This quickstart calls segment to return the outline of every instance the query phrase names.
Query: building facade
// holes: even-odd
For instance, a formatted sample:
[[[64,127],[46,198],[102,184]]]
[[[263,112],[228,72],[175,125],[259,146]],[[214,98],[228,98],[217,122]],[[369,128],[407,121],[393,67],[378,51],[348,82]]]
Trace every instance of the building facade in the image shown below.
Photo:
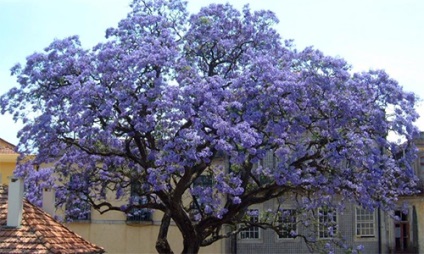
[[[9,183],[8,182],[8,177],[12,176],[14,170],[16,166],[18,155],[15,151],[15,146],[7,141],[0,138],[0,184],[4,185]]]
[[[403,197],[399,204],[405,202],[407,206],[407,213],[403,213],[404,210],[387,213],[378,210],[372,212],[362,209],[354,204],[348,204],[343,212],[325,210],[317,211],[318,217],[315,228],[316,237],[324,243],[330,241],[333,235],[344,236],[344,242],[349,246],[363,246],[363,253],[424,253],[424,195],[419,194],[414,196]],[[135,216],[128,216],[120,212],[113,211],[103,214],[88,207],[80,209],[90,209],[83,217],[73,218],[74,222],[67,224],[68,227],[89,241],[103,247],[107,253],[156,253],[155,244],[162,215],[158,212],[142,212]],[[309,253],[314,251],[301,239],[292,237],[292,231],[304,234],[308,233],[308,229],[302,226],[293,210],[293,206],[289,201],[283,209],[285,216],[280,218],[281,226],[280,235],[274,231],[257,228],[252,228],[243,231],[236,237],[220,241],[206,248],[201,248],[201,253]],[[18,155],[14,151],[14,146],[6,141],[0,139],[0,172],[2,176],[1,183],[6,183],[12,174]],[[420,180],[419,187],[424,191],[424,132],[421,137],[415,142],[419,150],[417,159],[414,165],[415,171]],[[179,252],[183,249],[181,236],[176,226],[172,224],[169,234],[169,242],[175,252]],[[251,207],[252,211],[260,212],[276,206],[278,202],[274,199],[265,203]],[[333,223],[336,231],[329,233],[326,229],[326,223]],[[59,216],[64,212],[56,209],[49,209]],[[340,248],[339,253],[345,253]]]
[[[70,229],[88,241],[104,248],[107,253],[157,253],[155,246],[162,217],[160,212],[156,212],[142,211],[134,216],[128,216],[121,212],[112,211],[104,214],[101,214],[88,206],[86,207],[77,207],[83,211],[80,216],[73,217],[73,222],[64,224]],[[13,172],[16,166],[18,155],[15,151],[14,145],[0,138],[0,172],[2,184],[8,184],[8,179],[13,176]],[[64,218],[64,211],[59,208],[54,207],[54,192],[46,191],[43,197],[43,209],[53,216],[63,220]],[[176,226],[171,224],[168,236],[168,240],[172,248],[175,253],[181,252],[183,248],[181,234]],[[224,240],[209,246],[201,249],[200,253],[224,253]]]
[[[317,209],[317,213],[316,224],[308,227],[304,227],[297,216],[294,209],[289,206],[282,208],[282,214],[286,213],[290,214],[289,219],[283,217],[280,219],[281,225],[281,234],[269,229],[265,230],[257,227],[241,232],[237,238],[232,239],[233,243],[232,253],[321,253],[315,247],[323,247],[327,242],[335,246],[333,239],[342,238],[345,245],[354,249],[360,249],[362,253],[367,253],[371,254],[380,253],[422,253],[418,251],[423,249],[422,244],[424,240],[418,232],[423,232],[422,223],[422,219],[419,220],[420,211],[418,208],[419,203],[415,201],[408,204],[408,213],[403,213],[403,211],[395,211],[391,214],[383,212],[379,210],[371,211],[366,210],[354,204],[348,204],[342,212],[338,212],[334,210]],[[309,245],[300,237],[293,237],[291,233],[292,231],[300,235],[309,235],[314,234],[318,243]],[[271,201],[258,206],[252,208],[264,211],[273,206],[275,206],[275,202]],[[335,247],[337,253],[346,253],[344,248]],[[329,232],[328,226],[331,222],[333,232]],[[421,199],[420,203],[424,203]],[[395,217],[399,217],[398,221]]]
[[[328,212],[316,211],[318,215],[314,232],[302,226],[294,212],[290,212],[293,207],[289,203],[282,209],[290,215],[290,219],[280,218],[282,234],[278,234],[274,231],[255,228],[240,233],[238,237],[231,239],[231,253],[315,253],[301,238],[293,238],[289,232],[294,231],[300,234],[315,234],[318,242],[322,241],[322,247],[326,242],[331,242],[332,238],[320,223],[331,221],[334,225],[334,235],[342,236],[346,246],[361,246],[361,253],[424,253],[424,136],[423,131],[415,142],[418,149],[418,155],[414,165],[415,174],[419,178],[418,187],[422,193],[411,196],[402,197],[397,204],[405,209],[388,212],[378,210],[371,212],[363,209],[354,204],[347,204],[344,210],[339,212]],[[278,202],[274,200],[251,208],[256,209],[260,212],[276,206]],[[345,253],[345,250],[336,248],[336,253]]]

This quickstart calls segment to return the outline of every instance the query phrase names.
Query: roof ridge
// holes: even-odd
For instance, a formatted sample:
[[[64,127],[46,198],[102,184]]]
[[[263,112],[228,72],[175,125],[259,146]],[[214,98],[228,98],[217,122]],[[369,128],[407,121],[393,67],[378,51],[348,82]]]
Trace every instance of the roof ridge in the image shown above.
[[[12,147],[12,149],[15,149],[16,147],[17,146],[9,142],[2,138],[0,138],[0,142],[6,143],[7,146]]]

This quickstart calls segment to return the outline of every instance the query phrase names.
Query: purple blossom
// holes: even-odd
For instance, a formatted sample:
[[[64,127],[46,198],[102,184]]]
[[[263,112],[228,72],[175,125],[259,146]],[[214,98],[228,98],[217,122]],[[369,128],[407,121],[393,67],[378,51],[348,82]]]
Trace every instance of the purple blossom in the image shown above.
[[[57,204],[64,206],[71,204],[77,206],[79,201],[101,204],[99,210],[129,210],[136,204],[142,209],[159,209],[166,215],[168,211],[178,228],[202,239],[185,239],[187,244],[218,240],[221,236],[196,234],[196,232],[218,232],[223,223],[238,224],[249,206],[301,192],[309,194],[296,200],[305,214],[324,205],[332,205],[332,197],[339,194],[343,202],[354,202],[368,209],[391,209],[401,195],[415,194],[416,179],[412,166],[417,152],[412,142],[418,133],[414,123],[418,116],[414,108],[417,98],[406,91],[384,71],[376,70],[354,74],[344,59],[330,57],[311,47],[301,50],[294,49],[291,41],[283,41],[272,25],[279,21],[271,11],[252,12],[247,5],[241,12],[229,4],[212,4],[189,16],[184,2],[179,0],[134,0],[129,14],[117,26],[106,31],[107,41],[85,50],[76,36],[54,41],[42,51],[28,56],[25,64],[14,66],[11,70],[19,85],[0,97],[1,113],[11,113],[16,120],[23,120],[24,126],[19,133],[19,150],[25,155],[34,154],[33,161],[22,161],[15,173],[26,178],[29,199],[39,205],[41,187],[49,186],[56,188]],[[146,197],[146,203],[135,202],[130,196]],[[389,134],[395,134],[402,142],[387,140]],[[114,206],[117,200],[128,203],[118,207]],[[303,226],[312,225],[305,219]]]

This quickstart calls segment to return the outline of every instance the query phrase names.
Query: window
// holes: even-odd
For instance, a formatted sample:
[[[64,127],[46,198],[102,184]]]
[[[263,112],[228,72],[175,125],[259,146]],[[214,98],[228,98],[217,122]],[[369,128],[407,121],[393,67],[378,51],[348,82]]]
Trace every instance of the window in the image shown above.
[[[420,168],[421,172],[424,172],[424,155],[420,155],[419,164],[420,162]]]
[[[240,232],[240,239],[259,239],[260,237],[260,228],[257,226],[252,226]],[[250,216],[250,222],[255,223],[259,221],[259,210],[257,209],[248,209],[250,210],[246,213]]]
[[[201,175],[197,178],[196,178],[193,184],[194,187],[200,186],[201,187],[211,187],[213,183],[212,176],[210,175]]]
[[[271,177],[272,175],[272,170],[276,168],[279,162],[279,161],[272,150],[268,150],[265,154],[263,158],[257,162],[254,166],[254,170],[253,174],[256,179],[254,181],[259,185],[263,185],[268,184],[273,182],[275,180]]]
[[[318,237],[322,239],[329,238],[333,238],[337,233],[337,214],[336,210],[332,208],[325,207],[323,208],[318,209]]]
[[[356,207],[355,211],[356,225],[356,236],[359,237],[363,238],[368,237],[375,237],[375,213],[374,211],[370,211],[359,207]]]
[[[270,150],[266,152],[264,156],[257,164],[257,166],[262,166],[262,168],[267,169],[272,169],[277,167],[280,162],[280,159],[276,156],[275,152],[276,151]]]
[[[68,193],[68,199],[66,203],[66,216],[67,220],[74,221],[87,221],[91,219],[91,206],[87,199],[87,197],[82,193],[84,189],[88,187],[88,179],[82,175],[77,173],[70,176],[69,183],[72,187],[70,193]]]
[[[275,164],[275,159],[274,155],[272,151],[267,151],[263,159],[260,162],[261,166],[264,168],[274,168]]]
[[[408,214],[404,213],[401,211],[395,211],[395,226],[394,224],[395,230],[395,248],[396,252],[400,253],[404,253],[411,246],[409,246],[412,239],[411,238],[409,225]]]
[[[89,203],[85,202],[77,202],[79,203],[68,204],[67,209],[67,218],[72,221],[87,221],[91,219],[91,206]]]
[[[278,239],[291,239],[295,237],[295,234],[297,229],[296,224],[297,224],[296,211],[295,209],[283,209],[281,212],[281,216],[279,216],[279,229],[280,233],[278,237],[280,238]]]
[[[131,209],[131,210],[127,215],[127,221],[133,222],[150,221],[152,220],[152,213],[150,209],[140,208],[136,208],[136,207]],[[145,204],[148,202],[147,197],[138,195],[141,188],[141,186],[140,182],[133,182],[131,185],[131,191],[130,193],[131,197],[131,201],[133,205],[140,205]]]
[[[127,221],[135,222],[146,221],[151,221],[152,219],[151,212],[149,209],[139,208],[132,208],[130,212],[127,215]],[[140,198],[140,200],[138,201],[140,204],[144,204],[148,201],[144,198]]]

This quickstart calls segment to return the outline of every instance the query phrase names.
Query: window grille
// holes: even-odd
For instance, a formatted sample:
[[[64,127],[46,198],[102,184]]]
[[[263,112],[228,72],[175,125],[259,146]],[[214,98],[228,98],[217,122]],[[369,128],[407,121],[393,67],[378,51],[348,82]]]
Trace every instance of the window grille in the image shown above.
[[[281,212],[281,216],[279,216],[279,232],[280,230],[279,238],[282,239],[287,239],[294,238],[294,235],[297,231],[297,223],[296,210],[294,209],[283,209]]]
[[[337,233],[337,213],[335,209],[326,207],[318,209],[318,237],[322,239],[329,238],[333,238]]]
[[[260,237],[260,228],[257,226],[252,226],[240,232],[240,239],[259,239]],[[250,209],[248,213],[250,217],[250,221],[253,223],[255,223],[259,221],[259,210],[257,209]]]
[[[373,211],[369,211],[365,209],[358,207],[357,206],[355,210],[356,214],[356,236],[359,237],[374,237],[375,235],[375,212]]]
[[[134,222],[147,221],[151,221],[152,219],[152,213],[150,209],[133,207],[127,215],[127,221]],[[132,203],[135,205],[142,205],[147,203],[148,201],[146,197],[144,196],[140,196],[139,191],[140,193],[141,186],[140,182],[133,182],[131,185],[131,189],[130,196],[131,194]]]

